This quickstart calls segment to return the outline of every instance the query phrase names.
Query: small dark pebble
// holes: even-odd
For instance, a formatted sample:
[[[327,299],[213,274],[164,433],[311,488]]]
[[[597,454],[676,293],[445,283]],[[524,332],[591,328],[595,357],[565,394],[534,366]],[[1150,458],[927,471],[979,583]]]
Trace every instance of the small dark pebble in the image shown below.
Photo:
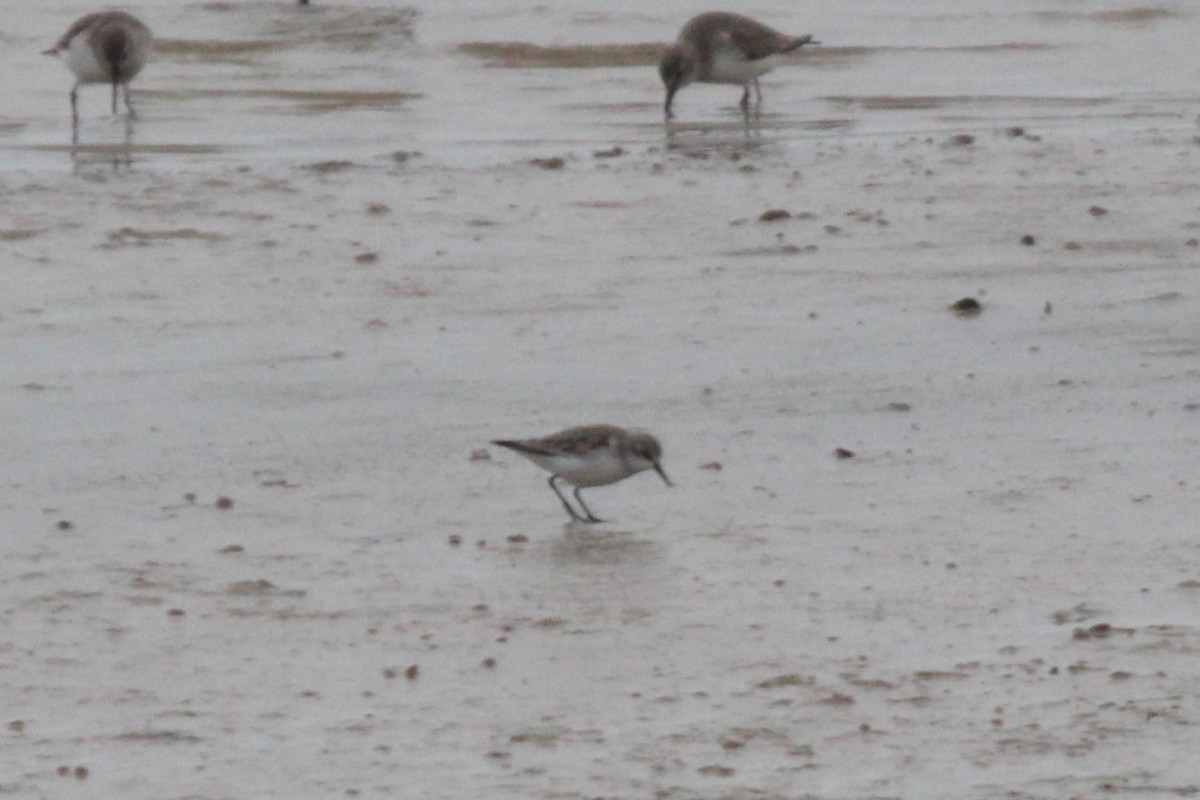
[[[1134,630],[1130,628],[1114,628],[1110,623],[1099,623],[1087,628],[1075,628],[1071,637],[1075,640],[1094,640],[1107,639],[1117,633],[1121,633],[1131,636],[1134,634]]]
[[[462,541],[462,537],[456,534],[448,536],[448,542],[450,546],[457,546],[461,545]]]
[[[74,527],[73,523],[68,520],[61,520],[56,523],[57,530],[69,530]]]
[[[414,680],[418,677],[419,671],[419,667],[415,664],[406,668],[404,672],[405,677],[410,681]]]
[[[593,157],[602,159],[618,157],[625,154],[625,152],[623,148],[619,146],[614,146],[607,150],[603,150],[593,151]]]
[[[486,668],[491,669],[495,667],[497,663],[495,658],[487,657],[481,662],[483,667]]]
[[[1088,208],[1088,213],[1095,217],[1099,217],[1104,216],[1108,214],[1108,209],[1095,205]]]
[[[342,172],[351,169],[355,166],[353,162],[348,160],[328,160],[307,165],[306,169],[322,174]]]
[[[222,548],[218,552],[222,554],[235,554],[244,552],[244,546],[237,544],[233,544]]]
[[[176,618],[184,616],[186,612],[184,610],[177,608],[171,608],[166,612],[168,617],[176,617]]]
[[[1025,246],[1032,246],[1036,244],[1036,240],[1035,237],[1029,234],[1021,236],[1020,243]]]
[[[507,542],[515,544],[519,544],[528,542],[528,536],[524,534],[514,534],[507,537]]]
[[[835,691],[826,697],[815,702],[826,705],[852,705],[856,703],[855,699],[851,696],[841,692]]]
[[[975,316],[981,313],[982,309],[982,305],[977,299],[970,297],[965,297],[951,305],[950,308],[957,316]]]
[[[21,720],[13,720],[8,723],[7,727],[11,731],[19,733],[25,731],[25,722]]]
[[[215,505],[217,509],[227,510],[233,507],[234,502],[230,497],[222,496],[216,500]]]
[[[788,210],[780,208],[765,210],[758,219],[762,222],[770,222],[788,219],[792,216]]]
[[[555,170],[562,169],[565,165],[564,159],[560,157],[552,157],[550,158],[539,158],[531,159],[529,163],[534,166],[547,170]]]
[[[955,146],[968,146],[973,144],[975,140],[974,136],[965,133],[953,136],[948,140],[950,145]]]
[[[701,775],[723,777],[728,777],[734,775],[735,769],[722,765],[712,764],[698,768],[697,772]]]
[[[837,447],[834,452],[835,456],[839,459],[849,459],[855,457],[855,452],[845,448]]]
[[[1015,126],[1007,129],[1006,134],[1011,138],[1022,138],[1025,134],[1025,129],[1019,126]]]
[[[88,777],[89,772],[87,768],[83,766],[76,766],[73,771],[73,775],[77,780],[82,780]]]

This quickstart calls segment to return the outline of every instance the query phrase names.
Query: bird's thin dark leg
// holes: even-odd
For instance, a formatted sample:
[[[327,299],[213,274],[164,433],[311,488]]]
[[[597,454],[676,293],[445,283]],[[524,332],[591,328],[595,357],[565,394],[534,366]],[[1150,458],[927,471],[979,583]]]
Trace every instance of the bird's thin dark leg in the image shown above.
[[[118,96],[119,84],[115,79],[112,83],[112,114],[115,116],[118,112]]]
[[[125,105],[130,116],[135,118],[137,115],[137,111],[133,106],[131,100],[131,90],[129,85],[127,82],[124,86],[124,97]]]
[[[758,79],[756,78],[746,84],[746,93],[745,97],[748,102],[749,96],[750,86],[753,85],[755,92],[755,99],[752,112],[748,103],[743,109],[748,123],[752,116],[755,120],[761,118],[761,109],[762,97]]]
[[[127,115],[124,120],[124,128],[123,141],[125,148],[123,151],[125,162],[127,164],[131,163],[131,149],[133,138],[134,121],[132,116]]]
[[[743,114],[743,119],[748,135],[751,117],[749,100],[750,96],[750,83],[744,84],[744,90],[739,106]]]
[[[584,502],[580,493],[581,489],[577,487],[574,491],[574,495],[579,505],[587,515],[586,521],[592,523],[597,523],[605,521],[594,515]]]
[[[571,517],[573,521],[580,522],[587,522],[588,520],[580,516],[568,502],[559,490],[556,484],[556,479],[561,476],[554,474],[549,478],[549,485],[558,497],[566,510]]]
[[[749,89],[749,82],[745,86],[743,95],[739,103],[739,107],[742,112],[746,135],[749,135],[751,131],[751,125],[752,113],[749,101],[750,92]]]
[[[72,119],[72,144],[78,144],[78,129],[79,125],[78,108],[78,82],[72,88],[70,95],[70,99]]]

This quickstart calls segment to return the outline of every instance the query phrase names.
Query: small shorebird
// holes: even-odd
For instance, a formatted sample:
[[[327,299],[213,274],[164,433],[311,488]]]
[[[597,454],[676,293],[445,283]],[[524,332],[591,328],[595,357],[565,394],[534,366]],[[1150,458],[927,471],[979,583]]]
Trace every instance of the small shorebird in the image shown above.
[[[668,486],[673,486],[660,465],[662,451],[659,442],[647,432],[624,429],[610,425],[599,424],[571,428],[540,438],[520,440],[493,440],[493,444],[512,449],[552,474],[548,482],[573,521],[592,523],[601,522],[585,504],[580,494],[582,488],[612,484],[630,476],[649,469],[655,470]],[[574,495],[586,517],[578,514],[557,487],[556,482],[559,478],[575,486]]]
[[[677,40],[664,53],[658,70],[666,89],[665,113],[667,120],[673,117],[671,107],[674,96],[678,90],[693,82],[742,85],[745,89],[740,104],[744,114],[748,114],[750,87],[754,86],[758,104],[762,100],[757,78],[782,63],[784,55],[806,44],[818,44],[811,35],[796,37],[786,35],[748,17],[728,12],[707,12],[694,17],[683,26]]]
[[[151,46],[151,33],[145,24],[130,14],[119,11],[109,11],[89,14],[79,18],[46,54],[60,57],[77,79],[70,92],[73,128],[78,126],[78,89],[81,84],[110,83],[112,87],[112,112],[117,113],[118,87],[123,87],[125,104],[131,116],[135,113],[130,100],[129,82],[137,75],[146,62]]]

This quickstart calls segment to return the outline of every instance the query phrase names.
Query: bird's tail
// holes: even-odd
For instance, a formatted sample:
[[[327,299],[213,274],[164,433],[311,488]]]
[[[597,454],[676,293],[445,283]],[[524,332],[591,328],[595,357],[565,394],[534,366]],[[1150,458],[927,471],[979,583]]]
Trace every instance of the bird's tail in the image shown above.
[[[812,35],[805,35],[794,39],[784,48],[782,52],[790,52],[795,50],[806,44],[820,44],[820,42],[815,40]]]
[[[528,442],[520,440],[493,440],[492,444],[504,447],[520,453],[539,455],[553,455],[553,453],[547,451],[533,446]]]

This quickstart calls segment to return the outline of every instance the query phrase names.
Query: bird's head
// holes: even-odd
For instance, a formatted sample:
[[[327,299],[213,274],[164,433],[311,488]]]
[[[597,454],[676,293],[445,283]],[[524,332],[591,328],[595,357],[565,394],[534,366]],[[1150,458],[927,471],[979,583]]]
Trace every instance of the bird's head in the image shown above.
[[[672,116],[671,105],[676,92],[694,79],[695,61],[685,53],[684,48],[678,43],[673,43],[664,53],[660,61],[659,68],[660,77],[666,89],[665,113],[668,118]]]
[[[661,466],[662,449],[660,444],[655,437],[647,433],[641,432],[633,432],[626,445],[626,456],[631,466],[638,471],[653,469],[669,487],[673,485]]]

